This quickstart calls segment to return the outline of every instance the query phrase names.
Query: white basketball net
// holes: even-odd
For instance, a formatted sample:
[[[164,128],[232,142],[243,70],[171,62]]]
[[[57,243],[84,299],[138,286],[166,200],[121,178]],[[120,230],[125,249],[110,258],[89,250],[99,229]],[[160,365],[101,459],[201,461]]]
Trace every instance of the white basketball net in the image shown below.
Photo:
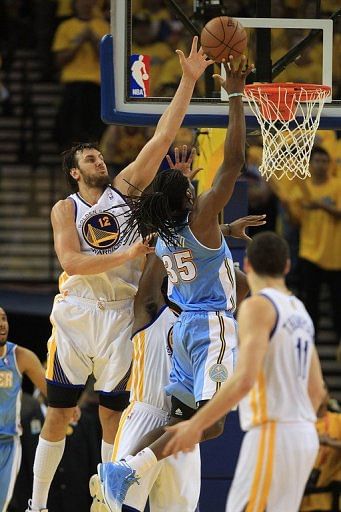
[[[284,84],[277,96],[262,88],[261,84],[246,86],[244,93],[251,109],[260,124],[263,141],[263,150],[262,163],[258,170],[267,181],[272,177],[279,179],[285,175],[291,180],[296,176],[302,179],[310,177],[309,166],[310,156],[314,141],[315,135],[319,125],[321,113],[326,98],[330,93],[330,88],[325,87],[310,89],[308,83],[305,89],[303,84],[298,87],[293,84]]]

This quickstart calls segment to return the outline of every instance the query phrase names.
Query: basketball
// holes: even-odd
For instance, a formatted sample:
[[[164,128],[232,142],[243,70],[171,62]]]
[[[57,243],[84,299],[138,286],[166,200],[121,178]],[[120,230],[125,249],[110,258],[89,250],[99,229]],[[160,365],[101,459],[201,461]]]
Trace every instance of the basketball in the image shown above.
[[[144,80],[148,80],[149,76],[147,73],[145,73],[142,75],[142,79]]]
[[[201,44],[204,51],[210,58],[217,62],[221,62],[224,59],[228,59],[229,55],[231,55],[235,58],[241,57],[247,45],[247,35],[244,28],[239,21],[231,17],[222,16],[211,19],[204,27],[201,33]]]

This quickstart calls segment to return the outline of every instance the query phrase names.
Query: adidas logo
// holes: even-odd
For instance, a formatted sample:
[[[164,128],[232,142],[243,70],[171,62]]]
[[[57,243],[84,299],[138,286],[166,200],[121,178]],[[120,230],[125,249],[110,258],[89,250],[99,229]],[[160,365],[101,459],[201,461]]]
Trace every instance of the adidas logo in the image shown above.
[[[179,407],[177,410],[176,408],[175,415],[179,416],[183,416],[183,413],[181,409]]]

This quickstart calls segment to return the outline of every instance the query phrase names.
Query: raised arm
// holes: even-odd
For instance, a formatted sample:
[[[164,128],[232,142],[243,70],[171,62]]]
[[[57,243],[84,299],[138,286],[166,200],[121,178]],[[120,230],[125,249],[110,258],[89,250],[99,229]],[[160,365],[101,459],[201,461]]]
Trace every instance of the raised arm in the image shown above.
[[[79,240],[74,221],[74,205],[70,199],[66,199],[58,202],[53,208],[51,214],[51,220],[53,229],[55,250],[60,263],[62,267],[68,275],[73,275],[78,274],[83,275],[98,274],[109,270],[137,257],[145,255],[154,252],[154,248],[149,247],[149,239],[143,242],[137,242],[127,249],[117,253],[101,255],[89,255],[81,253]]]
[[[153,137],[144,147],[139,154],[135,161],[128,165],[114,180],[113,184],[122,194],[132,193],[136,194],[137,190],[131,190],[129,183],[141,191],[149,185],[154,178],[160,165],[175,137],[177,132],[181,125],[185,115],[192,96],[195,84],[204,71],[213,61],[208,59],[203,53],[202,49],[197,50],[198,38],[194,36],[190,55],[186,58],[181,50],[176,51],[179,57],[183,73],[179,86],[170,104],[161,117],[158,123]]]
[[[230,56],[229,61],[225,66],[226,72],[226,81],[219,75],[213,75],[219,78],[222,87],[226,90],[229,95],[229,119],[228,130],[224,145],[224,157],[223,162],[216,175],[210,190],[200,196],[197,201],[197,217],[200,216],[200,222],[211,223],[213,218],[215,218],[228,202],[232,194],[237,178],[240,173],[244,163],[246,133],[244,112],[242,98],[246,78],[251,71],[253,67],[245,67],[245,56],[242,57],[238,68],[233,64],[233,57]]]

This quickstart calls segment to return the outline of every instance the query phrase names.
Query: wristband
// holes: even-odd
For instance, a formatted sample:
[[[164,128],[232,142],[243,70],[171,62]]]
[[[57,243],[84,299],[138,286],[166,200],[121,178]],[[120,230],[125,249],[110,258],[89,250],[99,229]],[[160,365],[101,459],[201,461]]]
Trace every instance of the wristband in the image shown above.
[[[243,93],[241,92],[237,93],[239,92],[235,92],[235,93],[228,94],[228,99],[232,98],[233,97],[242,97],[243,95]]]
[[[227,226],[228,232],[226,236],[230,236],[231,234],[231,228],[230,224],[225,224],[226,228]]]

